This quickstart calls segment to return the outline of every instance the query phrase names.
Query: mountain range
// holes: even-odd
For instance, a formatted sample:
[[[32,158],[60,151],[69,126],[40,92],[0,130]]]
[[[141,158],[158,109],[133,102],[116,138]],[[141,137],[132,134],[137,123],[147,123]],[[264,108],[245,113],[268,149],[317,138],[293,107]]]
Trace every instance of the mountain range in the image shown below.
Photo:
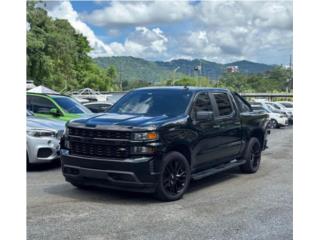
[[[207,77],[212,80],[218,79],[225,71],[228,66],[238,66],[239,72],[247,74],[258,73],[262,73],[275,67],[275,65],[271,65],[253,62],[245,60],[224,64],[209,61],[201,59],[188,60],[184,59],[179,59],[168,61],[149,61],[144,59],[127,56],[118,56],[116,57],[100,57],[94,59],[97,64],[103,67],[107,67],[113,65],[116,67],[122,80],[132,81],[137,80],[144,80],[152,83],[184,76],[196,76],[198,75]],[[195,67],[201,65],[201,71],[194,71]],[[176,68],[176,73],[173,72]]]

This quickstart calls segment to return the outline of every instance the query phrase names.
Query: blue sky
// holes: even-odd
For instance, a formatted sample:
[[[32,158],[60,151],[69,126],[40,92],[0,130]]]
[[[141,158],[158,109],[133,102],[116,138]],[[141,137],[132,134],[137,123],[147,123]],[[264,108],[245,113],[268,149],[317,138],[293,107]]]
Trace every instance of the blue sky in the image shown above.
[[[87,37],[93,50],[90,54],[94,57],[103,56],[129,56],[140,57],[151,60],[168,60],[182,58],[190,59],[199,58],[222,63],[226,63],[243,59],[270,64],[288,64],[289,57],[292,53],[292,1],[263,1],[258,1],[135,1],[61,1],[49,2],[46,7],[51,17],[67,19],[75,29]]]

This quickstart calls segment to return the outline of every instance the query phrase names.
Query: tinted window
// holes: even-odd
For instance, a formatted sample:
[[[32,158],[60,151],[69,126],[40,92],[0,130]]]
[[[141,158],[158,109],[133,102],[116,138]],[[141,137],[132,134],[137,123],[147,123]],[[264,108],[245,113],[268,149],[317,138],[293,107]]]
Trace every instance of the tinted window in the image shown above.
[[[63,96],[52,96],[52,97],[55,101],[65,112],[75,114],[90,113],[90,110],[85,107],[75,100],[71,98]]]
[[[207,93],[202,93],[198,95],[194,105],[193,109],[195,112],[198,111],[212,111],[212,107],[209,96]]]
[[[235,101],[238,107],[240,112],[246,112],[250,111],[250,107],[247,104],[241,97],[236,94],[233,94]]]
[[[56,108],[56,106],[48,99],[44,97],[36,96],[32,96],[31,99],[31,109],[27,109],[35,113],[49,113],[51,108]]]
[[[176,116],[184,113],[186,110],[191,98],[192,93],[186,91],[156,90],[146,90],[142,91],[133,91],[127,94],[114,104],[108,112],[112,113],[125,114],[136,114],[156,116],[163,115],[172,116]]]
[[[214,93],[213,95],[217,104],[217,106],[219,113],[220,116],[224,116],[229,115],[233,112],[232,107],[227,94],[225,93]]]

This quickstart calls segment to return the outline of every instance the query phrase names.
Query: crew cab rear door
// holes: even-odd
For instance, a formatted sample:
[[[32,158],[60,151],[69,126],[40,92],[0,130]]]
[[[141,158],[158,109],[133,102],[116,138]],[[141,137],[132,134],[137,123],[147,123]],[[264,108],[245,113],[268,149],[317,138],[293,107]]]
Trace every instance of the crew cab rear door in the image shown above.
[[[241,123],[239,113],[236,108],[233,99],[231,95],[225,92],[210,92],[210,96],[213,103],[214,113],[214,126],[216,130],[216,134],[219,136],[220,146],[219,154],[219,158],[218,162],[228,161],[235,158],[239,154],[241,146]]]

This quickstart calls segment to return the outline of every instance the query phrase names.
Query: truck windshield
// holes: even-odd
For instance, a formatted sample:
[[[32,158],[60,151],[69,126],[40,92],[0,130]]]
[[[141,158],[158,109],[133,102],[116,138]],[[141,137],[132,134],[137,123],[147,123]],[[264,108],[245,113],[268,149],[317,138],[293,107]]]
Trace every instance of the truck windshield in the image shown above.
[[[62,107],[65,112],[73,114],[91,113],[91,111],[84,106],[75,100],[71,98],[63,96],[52,96],[52,97],[60,107]]]
[[[108,112],[112,113],[125,114],[134,114],[143,115],[158,116],[162,115],[173,116],[177,116],[183,114],[186,110],[191,98],[192,94],[193,93],[185,91],[161,90],[147,90],[143,91],[134,91],[129,93],[123,97],[117,102],[113,106]]]

